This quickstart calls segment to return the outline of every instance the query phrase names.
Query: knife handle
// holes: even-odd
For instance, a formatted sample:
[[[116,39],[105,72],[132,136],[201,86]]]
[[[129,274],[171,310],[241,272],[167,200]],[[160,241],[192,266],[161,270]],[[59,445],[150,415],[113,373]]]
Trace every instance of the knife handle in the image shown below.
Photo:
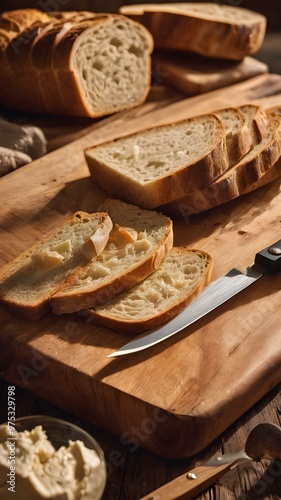
[[[197,467],[167,483],[140,499],[141,500],[190,500],[192,499],[214,483],[229,470],[235,466],[236,466],[238,461],[235,460],[230,463],[219,466],[204,466],[204,465]]]
[[[281,239],[275,243],[264,249],[256,254],[255,260],[255,264],[260,265],[265,268],[267,273],[271,275],[276,274],[281,271]]]

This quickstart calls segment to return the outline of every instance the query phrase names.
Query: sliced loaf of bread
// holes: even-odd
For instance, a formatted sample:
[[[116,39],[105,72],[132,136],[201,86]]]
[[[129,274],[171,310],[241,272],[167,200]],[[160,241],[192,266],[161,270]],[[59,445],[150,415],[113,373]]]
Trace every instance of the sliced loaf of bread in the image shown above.
[[[169,320],[183,310],[202,290],[210,281],[213,265],[213,260],[211,256],[203,251],[181,247],[173,247],[159,268],[151,275],[140,283],[134,286],[129,290],[116,295],[113,299],[92,309],[87,312],[87,320],[113,329],[123,333],[136,334],[155,327]]]
[[[213,114],[199,116],[169,125],[156,127],[91,148],[86,149],[85,153],[92,179],[110,194],[126,201],[147,209],[152,209],[179,198],[189,191],[202,188],[220,176],[229,166],[226,145],[226,138],[224,126],[219,118]]]
[[[185,196],[161,208],[163,211],[171,216],[185,216],[204,211],[227,202],[260,187],[265,184],[278,177],[279,167],[274,167],[281,155],[281,121],[280,116],[276,113],[269,114],[268,130],[266,136],[251,149],[241,160],[212,183],[199,190],[195,190],[186,194]],[[275,171],[270,172],[273,166]]]
[[[0,91],[0,104],[10,108],[29,112],[94,117],[99,117],[136,106],[144,102],[150,88],[151,72],[151,54],[153,47],[153,38],[147,29],[141,24],[118,14],[97,14],[93,12],[70,13],[67,15],[62,12],[49,14],[35,9],[21,9],[0,14],[0,56],[1,68]]]
[[[11,262],[2,267],[0,271],[0,302],[22,317],[33,320],[37,319],[49,310],[49,298],[60,287],[63,280],[75,269],[80,269],[88,263],[89,257],[89,242],[91,238],[92,256],[101,251],[107,242],[112,228],[112,222],[107,213],[99,213],[89,214],[81,211],[75,213],[71,218],[46,238],[21,254]]]
[[[154,38],[155,47],[183,51],[194,52],[209,57],[236,60],[242,60],[245,56],[253,54],[260,48],[264,39],[266,27],[266,17],[254,11],[240,7],[208,2],[184,2],[182,3],[142,4],[121,6],[119,12],[131,18],[140,22],[150,31]]]
[[[98,208],[109,215],[114,224],[114,230],[110,235],[108,242],[102,253],[90,261],[82,270],[76,269],[52,296],[50,300],[52,311],[57,314],[79,311],[109,300],[118,293],[129,288],[145,278],[158,268],[173,245],[173,228],[172,221],[160,213],[153,211],[143,210],[136,206],[127,204],[120,200],[108,199]]]

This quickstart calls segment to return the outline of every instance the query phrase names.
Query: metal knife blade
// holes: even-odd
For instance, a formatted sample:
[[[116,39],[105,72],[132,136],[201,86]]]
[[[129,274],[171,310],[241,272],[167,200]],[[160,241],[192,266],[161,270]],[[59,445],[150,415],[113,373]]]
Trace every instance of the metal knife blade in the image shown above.
[[[115,357],[143,350],[163,341],[195,322],[210,312],[253,283],[265,273],[271,274],[275,274],[281,271],[281,240],[278,241],[256,254],[254,264],[246,269],[245,274],[234,268],[225,275],[216,280],[206,287],[200,295],[188,306],[180,313],[161,327],[146,332],[132,341],[122,347],[118,350],[108,355],[108,357]]]

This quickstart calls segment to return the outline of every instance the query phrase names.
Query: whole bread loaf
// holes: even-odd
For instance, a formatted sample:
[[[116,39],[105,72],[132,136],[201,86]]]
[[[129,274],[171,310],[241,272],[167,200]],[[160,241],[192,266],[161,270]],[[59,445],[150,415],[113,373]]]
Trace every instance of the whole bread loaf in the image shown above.
[[[155,47],[159,48],[193,52],[209,57],[236,60],[241,60],[246,56],[251,55],[258,51],[263,42],[266,28],[266,17],[254,11],[235,6],[204,2],[182,3],[145,4],[127,5],[120,7],[119,12],[142,23],[153,35]]]
[[[153,40],[146,28],[130,19],[118,14],[97,14],[90,12],[54,13],[50,15],[34,9],[24,9],[0,14],[0,60],[1,68],[0,91],[0,104],[11,108],[30,112],[97,117],[134,107],[144,101],[150,88],[151,64],[150,55],[153,48]]]
[[[87,311],[87,320],[113,329],[120,332],[136,334],[155,327],[169,320],[183,310],[202,290],[210,281],[213,265],[213,258],[205,252],[184,247],[173,247],[160,266],[155,272],[140,283],[128,290],[117,295],[107,302]]]

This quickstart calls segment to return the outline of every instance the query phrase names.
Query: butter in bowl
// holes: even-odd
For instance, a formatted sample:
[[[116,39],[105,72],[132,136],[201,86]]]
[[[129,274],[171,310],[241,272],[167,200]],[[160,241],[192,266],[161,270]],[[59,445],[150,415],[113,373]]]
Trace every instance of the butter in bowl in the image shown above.
[[[0,426],[0,499],[5,500],[11,499],[12,493],[14,499],[29,500],[45,499],[86,500],[97,500],[101,499],[106,483],[106,466],[103,452],[100,446],[92,436],[82,429],[69,422],[56,418],[44,416],[31,416],[20,418]]]

